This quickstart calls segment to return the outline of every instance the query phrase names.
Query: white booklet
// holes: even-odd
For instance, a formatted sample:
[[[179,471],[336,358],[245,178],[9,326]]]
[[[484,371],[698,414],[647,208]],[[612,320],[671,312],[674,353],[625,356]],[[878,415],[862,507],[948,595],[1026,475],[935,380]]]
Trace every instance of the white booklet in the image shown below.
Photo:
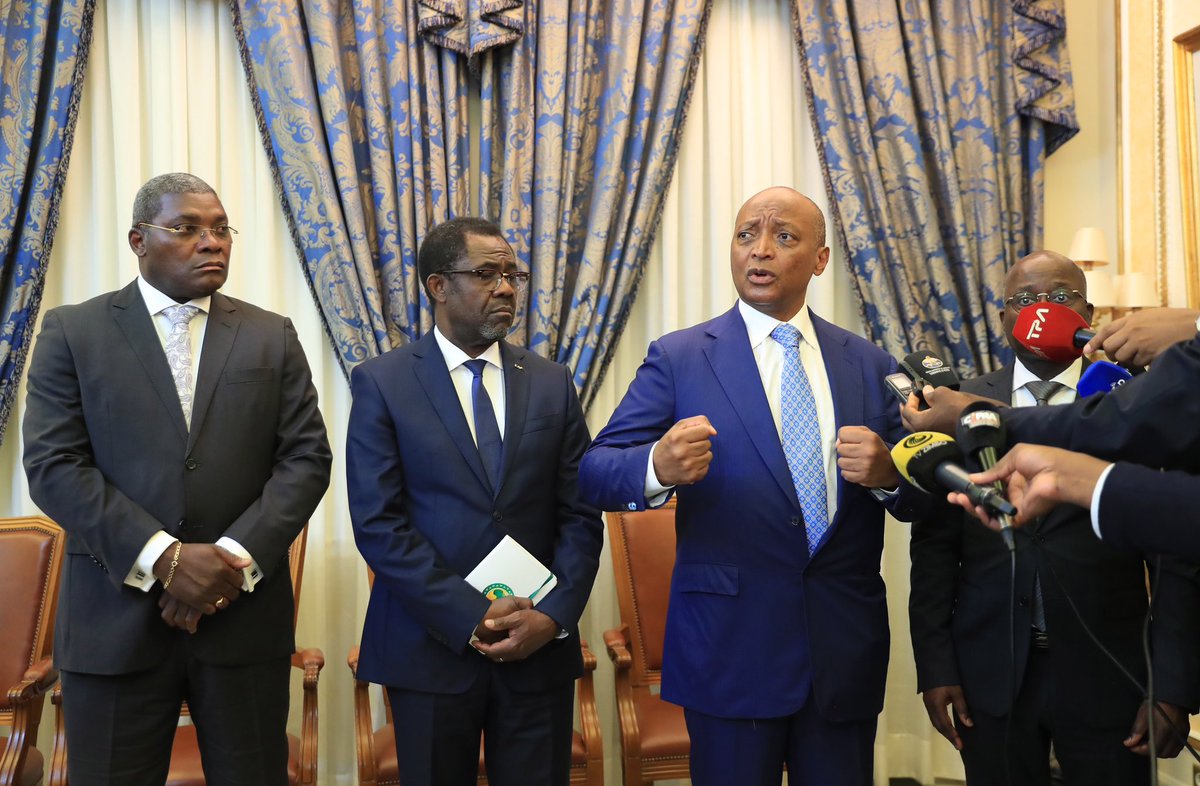
[[[507,535],[466,577],[466,581],[481,592],[490,600],[507,596],[528,597],[535,605],[557,585],[557,577],[513,538]]]

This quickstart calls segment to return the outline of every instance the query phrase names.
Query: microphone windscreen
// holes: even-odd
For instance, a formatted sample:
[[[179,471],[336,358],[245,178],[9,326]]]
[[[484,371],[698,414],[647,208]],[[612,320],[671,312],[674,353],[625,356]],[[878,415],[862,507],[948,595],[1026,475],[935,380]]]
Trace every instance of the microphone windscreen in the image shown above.
[[[1002,455],[1005,449],[1007,440],[1005,428],[999,412],[996,406],[986,401],[976,401],[964,408],[959,417],[956,432],[957,443],[962,451],[968,456],[974,457],[981,449],[990,447],[995,449],[997,455]]]
[[[1125,383],[1125,382],[1133,377],[1129,371],[1113,363],[1106,361],[1095,361],[1088,366],[1081,375],[1077,387],[1077,395],[1081,398],[1097,393],[1106,393]]]
[[[945,462],[962,463],[962,454],[955,442],[950,436],[937,432],[916,432],[908,436],[892,448],[891,454],[894,464],[905,479],[928,493],[936,493],[939,487],[934,473],[938,466]]]
[[[1055,362],[1068,362],[1081,356],[1081,348],[1075,341],[1076,331],[1089,329],[1088,321],[1065,305],[1047,302],[1034,304],[1021,309],[1013,329],[1013,336],[1022,346],[1044,359]]]
[[[898,365],[901,371],[912,380],[918,389],[924,384],[935,387],[947,387],[956,391],[959,386],[959,379],[952,367],[936,355],[928,351],[922,350],[908,354]]]

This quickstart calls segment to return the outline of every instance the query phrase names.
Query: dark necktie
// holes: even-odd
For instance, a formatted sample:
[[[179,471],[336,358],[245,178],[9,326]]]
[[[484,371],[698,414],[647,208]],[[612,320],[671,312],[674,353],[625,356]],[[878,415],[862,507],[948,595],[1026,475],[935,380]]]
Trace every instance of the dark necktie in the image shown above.
[[[1037,380],[1026,383],[1025,387],[1033,394],[1037,406],[1046,406],[1049,402],[1064,386],[1060,383],[1053,381]]]
[[[1047,406],[1050,400],[1064,387],[1061,383],[1045,380],[1037,380],[1026,383],[1025,387],[1033,394],[1037,406]],[[1044,636],[1046,631],[1046,622],[1044,600],[1042,588],[1040,581],[1040,574],[1035,572],[1034,601],[1032,612],[1032,627]],[[1041,641],[1046,641],[1043,637]]]
[[[502,441],[491,400],[483,381],[483,371],[487,361],[481,359],[468,360],[464,365],[473,373],[472,388],[472,403],[476,440],[479,453],[493,491],[497,490],[499,485],[502,457]]]

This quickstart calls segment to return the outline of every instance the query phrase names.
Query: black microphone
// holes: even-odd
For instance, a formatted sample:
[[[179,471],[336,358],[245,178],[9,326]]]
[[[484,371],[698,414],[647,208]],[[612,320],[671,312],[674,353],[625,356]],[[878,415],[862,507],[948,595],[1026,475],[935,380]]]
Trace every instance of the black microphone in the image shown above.
[[[919,350],[908,355],[898,363],[900,369],[913,383],[913,391],[919,400],[921,409],[929,408],[922,395],[922,388],[926,385],[937,387],[947,387],[954,390],[959,389],[959,379],[952,367],[935,354],[925,350]]]
[[[957,440],[973,469],[988,470],[994,467],[1006,448],[1007,442],[1004,424],[996,407],[986,401],[977,401],[967,406],[960,415],[956,431]],[[1011,529],[1012,523],[1010,515],[997,516],[1001,526],[1001,534],[1007,548],[1012,552],[1016,547]],[[1004,493],[1003,485],[998,481],[991,485],[998,493]]]
[[[907,480],[928,493],[941,489],[964,493],[974,505],[983,507],[997,515],[1014,515],[1017,509],[994,488],[980,486],[970,481],[967,471],[963,467],[963,458],[960,450],[952,437],[936,432],[918,432],[910,435],[893,447],[891,453],[895,466]]]

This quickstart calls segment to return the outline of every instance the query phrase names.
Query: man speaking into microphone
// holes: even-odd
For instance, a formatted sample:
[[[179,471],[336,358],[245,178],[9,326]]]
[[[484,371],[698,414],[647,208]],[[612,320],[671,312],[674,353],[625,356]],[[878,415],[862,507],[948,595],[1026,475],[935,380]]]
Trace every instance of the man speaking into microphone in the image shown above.
[[[1147,710],[1138,691],[1090,640],[1084,624],[1107,645],[1124,667],[1145,682],[1140,633],[1147,606],[1144,556],[1111,548],[1094,537],[1087,510],[1066,504],[1052,507],[1017,533],[1013,557],[999,535],[946,504],[912,526],[910,623],[920,690],[933,725],[961,752],[969,785],[1048,784],[1051,741],[1067,784],[1148,784],[1147,748]],[[1008,272],[1002,321],[1016,359],[995,372],[962,383],[962,391],[1024,408],[1072,402],[1086,361],[1078,355],[1048,359],[1024,347],[1013,334],[1023,310],[1048,302],[1073,310],[1084,324],[1092,318],[1083,274],[1067,257],[1041,250],[1022,259]],[[1151,632],[1160,706],[1175,725],[1186,727],[1187,709],[1198,703],[1198,642],[1186,632],[1197,622],[1200,600],[1193,577],[1165,565],[1157,589],[1160,601]],[[1179,738],[1158,722],[1156,732],[1159,755],[1174,755],[1180,750]]]

